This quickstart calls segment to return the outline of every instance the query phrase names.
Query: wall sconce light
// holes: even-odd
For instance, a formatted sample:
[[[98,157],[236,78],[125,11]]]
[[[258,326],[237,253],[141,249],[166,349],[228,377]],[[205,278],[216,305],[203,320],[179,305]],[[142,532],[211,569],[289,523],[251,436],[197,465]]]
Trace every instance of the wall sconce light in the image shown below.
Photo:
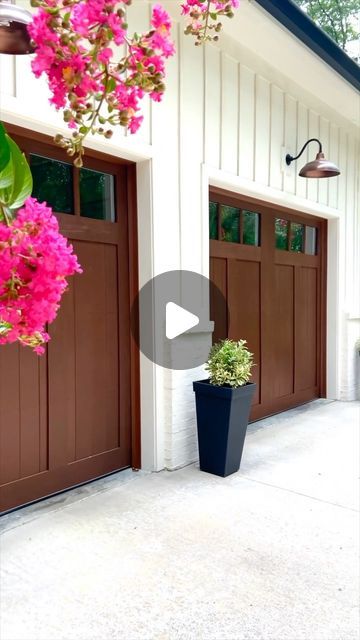
[[[325,159],[322,149],[322,144],[318,139],[312,138],[306,142],[297,156],[293,157],[289,154],[286,155],[286,164],[289,165],[300,157],[309,143],[313,142],[317,142],[319,146],[319,151],[316,156],[316,159],[306,164],[299,172],[299,176],[307,178],[327,178],[340,175],[340,171],[335,164]]]
[[[14,4],[15,0],[0,0],[0,53],[7,54],[18,55],[29,54],[34,52],[27,29],[27,25],[32,21],[32,14],[24,8],[18,7]]]

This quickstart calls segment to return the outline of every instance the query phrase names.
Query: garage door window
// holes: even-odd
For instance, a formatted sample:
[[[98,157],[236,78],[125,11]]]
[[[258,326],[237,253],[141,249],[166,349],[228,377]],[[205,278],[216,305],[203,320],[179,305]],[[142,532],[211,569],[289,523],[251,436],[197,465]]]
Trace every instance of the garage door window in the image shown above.
[[[73,164],[31,153],[29,157],[33,178],[33,190],[32,195],[40,201],[45,201],[56,213],[76,215],[89,218],[111,222],[115,222],[115,198],[114,175],[87,168],[76,169]]]
[[[304,225],[298,223],[292,222],[290,226],[290,232],[291,236],[290,245],[290,250],[294,252],[301,253],[304,251]]]
[[[218,240],[226,242],[256,246],[260,246],[260,215],[256,212],[248,210],[244,210],[232,206],[220,204],[215,202],[210,202],[209,209],[209,236],[211,240]]]
[[[305,253],[309,255],[317,255],[317,231],[316,227],[306,226],[305,229]]]
[[[308,255],[317,255],[317,229],[314,227],[295,222],[291,222],[285,219],[279,218],[275,218],[275,245],[276,249],[289,251],[297,253],[304,253]]]
[[[30,164],[34,183],[32,195],[40,201],[45,202],[57,213],[74,214],[74,196],[73,173],[71,164],[34,154],[30,154]]]
[[[114,176],[85,168],[80,169],[80,215],[86,217],[114,222],[115,220],[114,193]]]
[[[220,208],[221,216],[221,240],[229,242],[240,243],[240,213],[239,209],[229,206],[222,205]]]
[[[284,250],[288,250],[289,221],[281,218],[275,218],[275,245],[277,249]]]
[[[259,214],[251,211],[242,211],[243,225],[243,243],[248,245],[259,246],[260,242],[259,228],[260,224],[259,218]]]

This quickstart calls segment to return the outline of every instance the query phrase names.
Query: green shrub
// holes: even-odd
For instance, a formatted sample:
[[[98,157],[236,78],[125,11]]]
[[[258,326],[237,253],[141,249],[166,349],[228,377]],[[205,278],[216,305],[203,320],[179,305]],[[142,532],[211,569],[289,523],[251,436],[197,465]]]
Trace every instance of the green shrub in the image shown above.
[[[208,361],[205,368],[209,373],[210,383],[217,386],[229,386],[234,388],[239,387],[247,383],[251,376],[251,369],[253,365],[253,355],[246,347],[246,340],[232,341],[234,340],[226,339],[215,344],[210,351]]]

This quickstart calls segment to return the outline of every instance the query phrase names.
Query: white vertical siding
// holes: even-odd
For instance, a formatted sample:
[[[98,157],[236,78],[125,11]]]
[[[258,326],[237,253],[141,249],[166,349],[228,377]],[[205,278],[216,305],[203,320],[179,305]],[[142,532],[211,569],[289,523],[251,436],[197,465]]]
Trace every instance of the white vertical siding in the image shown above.
[[[127,19],[131,27],[130,34],[135,33],[142,33],[146,32],[150,29],[151,11],[151,6],[141,3],[134,2],[127,7]],[[144,118],[141,127],[137,133],[138,140],[142,142],[151,143],[151,114],[152,106],[151,101],[146,98],[142,100],[142,114]]]
[[[256,92],[255,115],[255,126],[254,130],[255,142],[255,181],[260,184],[268,185],[269,181],[270,138],[270,82],[266,79],[258,75],[256,78]]]
[[[329,151],[330,131],[330,124],[328,120],[324,117],[320,117],[320,133],[319,137],[322,143],[323,151],[326,159],[330,159]],[[319,192],[318,194],[319,202],[326,205],[328,204],[329,194],[329,187],[330,181],[327,179],[320,179],[319,182]]]
[[[202,236],[200,209],[201,211],[201,166],[203,162],[204,98],[204,68],[203,51],[201,47],[195,48],[191,38],[185,36],[181,33],[178,53],[180,61],[180,120],[179,124],[180,148],[180,190],[181,224],[180,232],[181,244],[181,268],[196,271],[201,271],[202,257],[199,253],[200,240]]]
[[[255,72],[242,64],[240,70],[239,107],[239,175],[245,179],[254,180],[255,124]]]
[[[299,151],[308,138],[308,111],[307,106],[300,102],[299,101],[297,109],[297,151]],[[305,199],[307,195],[307,181],[298,175],[299,169],[296,172],[296,195]],[[303,162],[304,165],[307,160],[308,154],[304,153],[302,157],[300,162]]]
[[[151,113],[151,125],[154,153],[152,164],[153,217],[154,233],[154,267],[156,273],[177,268],[180,262],[179,176],[179,134],[178,130],[179,116],[178,84],[179,70],[179,56],[174,56],[168,64],[167,90],[161,103],[155,105]],[[178,47],[178,32],[174,31],[173,36],[176,48]]]
[[[341,170],[341,174],[337,180],[338,182],[338,207],[340,211],[346,211],[347,205],[346,179],[348,163],[349,162],[348,157],[349,153],[348,146],[348,136],[347,132],[342,128],[339,133],[339,153],[338,157],[339,163],[339,167]]]
[[[329,147],[327,151],[328,155],[327,157],[339,167],[339,127],[332,123],[331,122],[330,128],[330,132]],[[333,179],[329,181],[328,202],[329,206],[335,209],[338,207],[338,179]]]
[[[277,189],[282,189],[283,180],[281,150],[284,144],[284,93],[280,88],[275,85],[272,85],[271,90],[271,113],[270,136],[270,186]]]
[[[153,144],[154,149],[159,148],[165,139],[161,131],[163,115],[172,121],[172,145],[177,135],[180,145],[180,173],[183,187],[188,178],[192,180],[187,164],[201,163],[275,189],[335,208],[343,209],[344,194],[340,194],[339,181],[303,180],[297,174],[301,165],[316,155],[316,145],[312,144],[291,170],[284,172],[281,151],[283,145],[295,155],[308,137],[321,138],[326,156],[336,162],[344,161],[343,142],[349,133],[344,125],[330,119],[304,100],[288,92],[286,79],[282,87],[278,73],[275,82],[246,65],[242,61],[213,45],[208,45],[204,48],[194,48],[192,38],[183,36],[181,25],[176,25],[173,30],[178,55],[167,62],[167,91],[163,99],[168,107],[152,103],[146,97],[143,103],[144,122],[136,136],[129,136],[135,152],[138,145]],[[10,97],[17,113],[54,126],[60,125],[61,117],[48,103],[49,93],[44,79],[36,80],[30,70],[30,56],[0,56],[1,106],[6,108]],[[150,18],[150,4],[137,0],[128,10],[130,32],[148,29]],[[193,209],[187,202],[187,189],[182,187],[181,194],[185,198],[183,211]],[[114,139],[121,145],[121,137],[117,133]],[[199,182],[196,176],[197,191]]]
[[[221,169],[230,173],[237,174],[238,162],[238,62],[227,55],[223,53],[221,59],[221,76],[222,82],[221,105]]]
[[[205,61],[205,105],[204,114],[205,118],[204,127],[204,152],[205,164],[218,168],[220,161],[221,120],[221,102],[222,98],[221,89],[221,53],[217,48],[211,47],[206,47],[204,51]]]
[[[285,97],[285,140],[286,148],[294,151],[289,151],[293,156],[297,155],[298,150],[297,137],[297,102],[292,96],[287,94]],[[296,176],[303,162],[303,155],[298,161],[294,161],[291,165],[288,171],[285,172],[284,179],[284,190],[289,193],[295,194]],[[306,140],[298,142],[302,146]]]
[[[309,121],[308,119],[309,129],[308,138],[319,138],[320,134],[319,125],[319,114],[310,109],[309,112]],[[312,200],[317,202],[319,193],[319,180],[307,180],[307,195],[308,199]],[[303,162],[308,161],[315,158],[315,153],[318,149],[316,143],[311,143],[307,149],[307,156],[302,156]]]

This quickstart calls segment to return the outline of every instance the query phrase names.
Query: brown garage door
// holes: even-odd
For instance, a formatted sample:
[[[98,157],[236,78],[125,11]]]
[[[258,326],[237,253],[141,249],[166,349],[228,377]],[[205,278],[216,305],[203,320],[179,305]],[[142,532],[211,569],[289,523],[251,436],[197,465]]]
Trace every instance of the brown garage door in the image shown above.
[[[75,169],[62,152],[54,146],[17,137],[17,141],[29,158],[34,178],[34,195],[51,204],[59,219],[62,232],[71,240],[84,272],[71,279],[69,291],[65,293],[58,317],[50,330],[52,337],[45,356],[39,358],[28,349],[12,345],[0,347],[0,460],[1,510],[5,510],[118,469],[139,465],[139,452],[137,444],[132,448],[132,434],[137,439],[137,405],[136,353],[131,341],[129,322],[131,299],[136,289],[135,257],[133,248],[136,235],[134,201],[134,167],[125,163],[119,164],[87,156],[83,170]]]
[[[257,384],[257,392],[253,403],[251,419],[255,420],[325,395],[324,364],[325,350],[324,345],[325,333],[326,221],[282,208],[269,207],[255,200],[237,197],[219,189],[210,192],[210,277],[227,298],[228,310],[211,308],[211,317],[215,322],[214,341],[226,337],[234,339],[245,338],[255,357],[253,379]]]

